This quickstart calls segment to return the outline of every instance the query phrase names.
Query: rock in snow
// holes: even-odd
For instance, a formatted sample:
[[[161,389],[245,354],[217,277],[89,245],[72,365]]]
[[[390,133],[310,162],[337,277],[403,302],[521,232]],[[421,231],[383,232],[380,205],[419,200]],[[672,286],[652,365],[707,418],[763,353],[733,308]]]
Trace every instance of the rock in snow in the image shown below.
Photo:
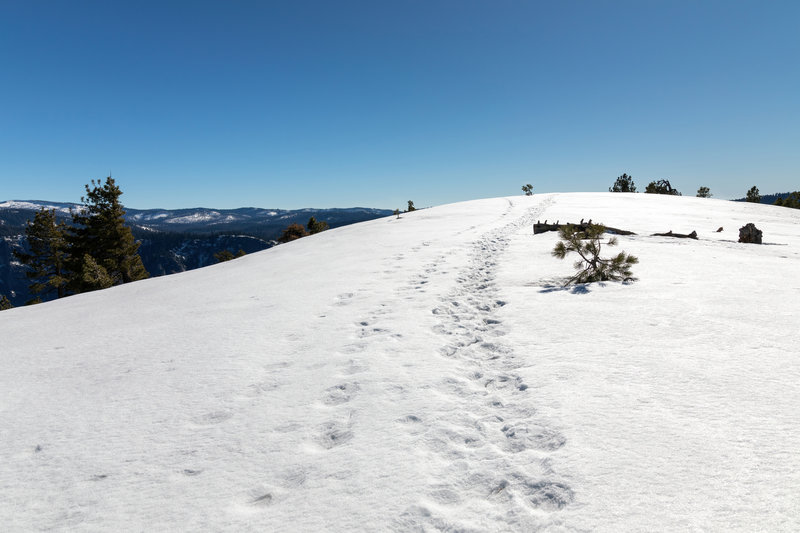
[[[222,264],[0,313],[0,422],[3,454],[0,463],[0,519],[6,530],[117,531],[687,531],[795,531],[800,529],[800,360],[797,353],[797,321],[800,314],[800,211],[780,207],[684,197],[574,193],[480,200],[426,209],[331,230]],[[531,234],[536,219],[573,220],[585,217],[638,234],[618,237],[619,248],[639,257],[636,284],[607,283],[563,289],[559,283],[572,273],[570,263],[550,256],[557,234]],[[713,231],[720,226],[738,227],[751,220],[765,230],[770,246],[748,247]],[[697,228],[700,241],[648,236],[668,226],[682,233]]]
[[[762,237],[763,233],[752,223],[748,223],[739,229],[739,238],[738,242],[743,243],[762,244]]]

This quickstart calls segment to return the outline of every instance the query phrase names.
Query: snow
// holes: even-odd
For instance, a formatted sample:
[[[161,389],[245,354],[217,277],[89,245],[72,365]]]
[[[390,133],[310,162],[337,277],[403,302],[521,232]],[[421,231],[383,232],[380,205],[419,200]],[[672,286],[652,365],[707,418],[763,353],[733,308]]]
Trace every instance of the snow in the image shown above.
[[[138,221],[143,220],[150,221],[163,219],[168,217],[170,215],[167,213],[158,213],[154,214],[144,213],[138,213],[131,218]]]
[[[610,193],[571,193],[481,200],[438,207],[338,228],[219,265],[0,313],[3,460],[0,464],[0,520],[10,530],[445,531],[795,531],[800,529],[800,406],[797,317],[800,313],[800,210],[718,200]],[[557,234],[531,234],[535,220],[578,222],[582,217],[638,233],[619,237],[619,248],[639,257],[635,284],[607,283],[564,289],[558,283],[572,273],[571,263],[550,257]],[[737,244],[738,228],[751,221],[764,232],[764,246]],[[677,233],[699,232],[700,241],[647,236],[672,229]]]
[[[219,219],[220,213],[215,211],[209,211],[207,212],[199,212],[184,216],[170,218],[164,222],[171,223],[188,223],[205,222]]]
[[[66,207],[62,205],[56,205],[45,202],[35,202],[10,200],[10,201],[0,202],[0,209],[27,209],[38,210],[42,208],[52,209],[58,212],[68,214],[71,212],[69,207]]]

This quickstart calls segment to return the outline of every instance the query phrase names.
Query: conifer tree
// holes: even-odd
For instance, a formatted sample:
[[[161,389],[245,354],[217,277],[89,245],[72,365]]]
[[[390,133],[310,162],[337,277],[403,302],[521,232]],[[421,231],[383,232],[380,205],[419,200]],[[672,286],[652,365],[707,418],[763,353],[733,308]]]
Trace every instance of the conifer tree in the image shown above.
[[[307,224],[307,230],[309,234],[315,234],[329,229],[328,223],[324,221],[318,221],[312,216],[309,220]]]
[[[681,194],[678,190],[673,188],[668,180],[659,180],[657,181],[652,181],[646,186],[645,193],[654,194],[675,195],[680,196]]]
[[[410,200],[409,199],[408,204],[407,212],[415,211],[416,209],[414,206],[414,202]]]
[[[553,257],[564,259],[569,253],[577,253],[580,258],[574,264],[577,273],[566,281],[564,285],[605,281],[635,281],[631,271],[631,266],[639,262],[637,257],[626,254],[624,251],[609,259],[600,258],[602,244],[600,240],[606,228],[601,225],[591,224],[582,231],[572,225],[563,226],[559,230],[559,235],[562,240],[558,242],[552,252]],[[610,246],[618,245],[617,240],[614,236],[606,244]]]
[[[213,254],[214,258],[219,262],[224,262],[229,261],[235,258],[233,253],[226,249]]]
[[[706,198],[710,198],[712,195],[709,188],[705,186],[701,186],[698,190],[696,195],[697,197]]]
[[[758,188],[754,185],[747,193],[746,197],[746,201],[754,203],[760,203],[761,197]]]
[[[125,212],[119,198],[123,194],[110,175],[104,183],[92,180],[92,187],[85,186],[86,196],[81,198],[83,206],[72,214],[73,227],[68,231],[68,241],[70,245],[70,269],[77,274],[70,281],[70,288],[76,292],[82,292],[147,278],[149,276],[138,253],[139,243],[135,241],[129,227],[125,225],[124,216]]]
[[[522,190],[525,195],[528,196],[532,196],[533,194],[533,188],[531,184],[527,184],[522,186]]]
[[[280,243],[285,243],[310,235],[303,226],[299,224],[292,224],[283,230],[281,236],[276,240]]]
[[[92,256],[85,253],[81,263],[81,268],[79,280],[80,285],[84,292],[109,288],[115,284],[115,280],[102,265],[98,264]]]
[[[636,188],[632,177],[624,173],[623,175],[618,177],[615,182],[613,186],[609,188],[609,192],[636,192]]]
[[[57,222],[55,210],[43,208],[35,214],[33,221],[29,221],[26,228],[26,236],[30,253],[18,251],[13,253],[17,259],[29,269],[25,273],[27,278],[31,281],[29,288],[31,294],[38,295],[36,301],[53,293],[59,298],[66,296],[66,287],[68,279],[67,266],[68,257],[65,224]]]
[[[800,191],[794,191],[785,198],[778,198],[774,203],[774,205],[787,207],[791,208],[800,209]]]
[[[5,295],[0,295],[0,311],[9,309],[13,308],[13,306],[9,300]]]
[[[247,254],[241,249],[235,254],[228,250],[225,249],[213,254],[215,259],[219,262],[223,262],[239,258]]]

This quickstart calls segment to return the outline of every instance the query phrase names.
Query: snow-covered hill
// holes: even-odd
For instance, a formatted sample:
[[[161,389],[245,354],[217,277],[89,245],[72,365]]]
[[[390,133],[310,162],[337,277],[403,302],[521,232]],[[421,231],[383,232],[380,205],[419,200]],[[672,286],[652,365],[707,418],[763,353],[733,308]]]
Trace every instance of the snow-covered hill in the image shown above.
[[[0,466],[0,520],[8,530],[253,531],[795,531],[800,529],[800,361],[797,345],[800,310],[800,210],[706,199],[633,194],[588,193],[490,199],[443,206],[339,228],[215,266],[0,313],[0,422],[3,456]],[[550,257],[556,234],[531,234],[535,220],[577,221],[583,218],[634,231],[639,235],[620,238],[620,248],[639,257],[636,281],[562,289],[558,282],[571,273],[571,263]],[[764,231],[764,246],[737,244],[738,228],[750,221]],[[699,233],[698,241],[647,235],[668,230]]]

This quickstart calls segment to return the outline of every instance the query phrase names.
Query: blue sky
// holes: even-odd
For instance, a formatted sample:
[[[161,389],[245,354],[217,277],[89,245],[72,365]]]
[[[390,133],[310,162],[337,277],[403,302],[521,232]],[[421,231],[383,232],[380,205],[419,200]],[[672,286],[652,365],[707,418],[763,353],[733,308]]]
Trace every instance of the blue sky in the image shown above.
[[[687,196],[704,184],[719,198],[741,197],[754,184],[764,193],[800,190],[800,1],[554,1],[490,0],[143,2],[3,0],[0,4],[0,199],[79,200],[86,182],[113,174],[129,207],[403,207],[410,198],[419,207],[485,197],[521,194],[520,185],[532,183],[536,192],[606,190],[623,171],[632,174],[640,189],[653,179],[667,179]]]

